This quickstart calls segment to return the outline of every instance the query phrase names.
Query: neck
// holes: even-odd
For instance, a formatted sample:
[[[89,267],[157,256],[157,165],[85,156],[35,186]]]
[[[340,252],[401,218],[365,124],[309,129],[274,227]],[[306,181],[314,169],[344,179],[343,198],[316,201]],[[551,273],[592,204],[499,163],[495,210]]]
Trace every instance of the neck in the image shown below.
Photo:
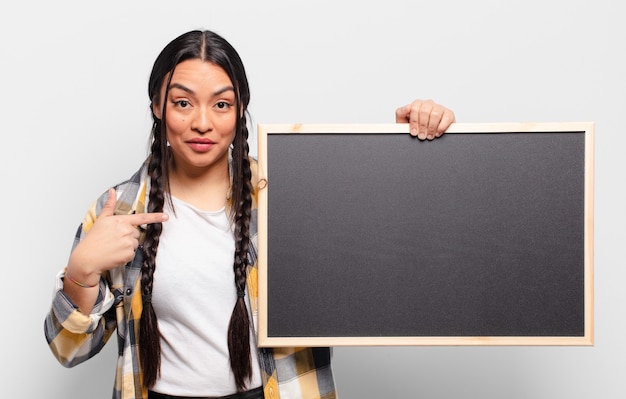
[[[224,162],[211,168],[191,171],[186,169],[178,168],[172,164],[170,170],[169,182],[171,195],[192,205],[202,210],[209,211],[213,211],[221,209],[225,206],[227,194],[230,187],[230,179],[228,162]]]

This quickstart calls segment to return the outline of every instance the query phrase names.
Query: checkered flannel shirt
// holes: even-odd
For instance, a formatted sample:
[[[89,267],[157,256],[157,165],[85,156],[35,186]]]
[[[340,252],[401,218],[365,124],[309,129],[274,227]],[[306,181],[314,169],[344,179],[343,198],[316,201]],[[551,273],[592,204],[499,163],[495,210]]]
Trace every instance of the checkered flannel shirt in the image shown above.
[[[45,337],[53,354],[64,367],[72,367],[85,361],[98,353],[113,334],[117,331],[118,359],[113,394],[113,399],[147,399],[147,391],[142,385],[142,377],[139,362],[139,321],[142,310],[140,283],[140,272],[142,261],[142,252],[138,250],[135,259],[124,266],[103,273],[99,286],[99,293],[96,304],[89,315],[83,314],[63,291],[63,271],[58,272],[51,308],[44,322]],[[331,348],[258,348],[265,399],[332,399],[337,397],[331,366]],[[147,205],[149,185],[146,162],[130,179],[116,186],[117,195],[116,214],[127,214],[144,212]],[[252,225],[252,239],[250,255],[253,265],[248,268],[247,286],[250,312],[253,316],[254,331],[258,328],[257,319],[258,280],[256,251],[257,243],[256,220],[257,211],[255,190]],[[77,245],[96,220],[107,198],[107,192],[93,203],[76,234],[73,247]],[[251,167],[256,180],[257,161],[251,160]],[[252,187],[257,187],[255,180]]]

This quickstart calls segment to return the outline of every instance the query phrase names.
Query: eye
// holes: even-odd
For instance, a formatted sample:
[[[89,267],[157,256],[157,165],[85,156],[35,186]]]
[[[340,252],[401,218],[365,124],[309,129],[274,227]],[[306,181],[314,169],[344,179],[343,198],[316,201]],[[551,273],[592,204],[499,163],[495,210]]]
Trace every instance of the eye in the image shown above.
[[[215,107],[220,110],[228,110],[231,106],[231,104],[229,102],[225,101],[220,101],[216,103]]]
[[[188,108],[190,105],[189,101],[185,100],[178,100],[173,102],[175,106],[182,108]]]

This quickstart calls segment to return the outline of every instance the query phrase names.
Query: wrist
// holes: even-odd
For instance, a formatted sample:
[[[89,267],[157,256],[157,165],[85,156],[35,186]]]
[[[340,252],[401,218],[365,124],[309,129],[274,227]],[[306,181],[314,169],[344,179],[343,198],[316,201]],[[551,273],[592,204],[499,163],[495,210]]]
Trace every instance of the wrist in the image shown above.
[[[92,288],[98,286],[100,281],[100,273],[85,273],[81,272],[75,268],[71,269],[68,265],[65,269],[65,273],[64,280],[69,280],[73,284],[80,287],[85,288]]]

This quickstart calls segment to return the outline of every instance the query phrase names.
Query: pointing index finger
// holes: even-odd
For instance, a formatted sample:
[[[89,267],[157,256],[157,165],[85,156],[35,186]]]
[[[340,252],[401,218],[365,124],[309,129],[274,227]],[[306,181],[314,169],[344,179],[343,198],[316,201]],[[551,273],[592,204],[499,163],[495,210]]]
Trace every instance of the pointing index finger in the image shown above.
[[[135,226],[139,226],[147,224],[160,223],[169,220],[169,215],[165,213],[159,212],[153,213],[141,213],[129,215],[124,215],[128,222]]]

